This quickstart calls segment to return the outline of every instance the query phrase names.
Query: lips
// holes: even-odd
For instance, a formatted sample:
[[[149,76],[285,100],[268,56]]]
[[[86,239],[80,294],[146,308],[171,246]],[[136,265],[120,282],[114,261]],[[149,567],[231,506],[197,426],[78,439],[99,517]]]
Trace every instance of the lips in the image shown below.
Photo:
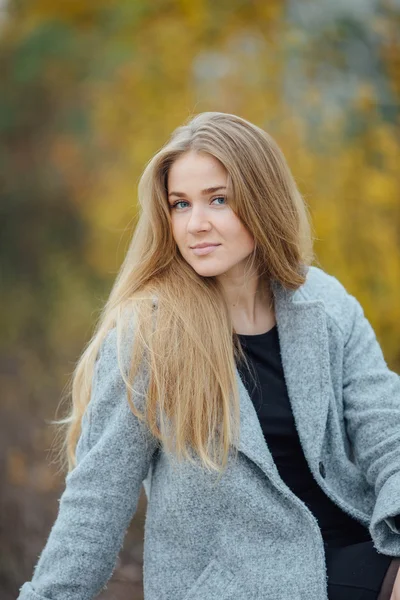
[[[192,252],[197,255],[203,255],[208,254],[212,252],[221,245],[219,244],[215,244],[213,245],[208,245],[204,247],[198,247],[192,248]]]

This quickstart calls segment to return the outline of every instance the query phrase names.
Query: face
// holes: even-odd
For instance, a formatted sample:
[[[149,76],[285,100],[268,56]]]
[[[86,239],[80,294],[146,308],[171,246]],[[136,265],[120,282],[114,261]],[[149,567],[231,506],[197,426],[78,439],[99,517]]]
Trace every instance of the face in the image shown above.
[[[234,279],[243,276],[248,257],[254,249],[253,237],[230,207],[227,187],[228,175],[224,166],[214,157],[205,153],[198,153],[190,151],[180,156],[171,166],[168,175],[168,198],[174,238],[182,256],[199,275],[208,277],[229,276]],[[204,250],[202,254],[191,248],[199,243],[217,244],[210,250]]]

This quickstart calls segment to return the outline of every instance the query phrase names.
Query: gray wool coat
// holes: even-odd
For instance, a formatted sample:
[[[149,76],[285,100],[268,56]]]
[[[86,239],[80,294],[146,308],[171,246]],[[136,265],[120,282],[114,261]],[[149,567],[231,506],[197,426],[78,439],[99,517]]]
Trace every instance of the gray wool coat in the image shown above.
[[[201,469],[199,464],[178,464],[157,444],[130,411],[116,360],[116,334],[110,331],[97,358],[92,395],[77,449],[78,465],[67,477],[56,520],[30,580],[21,587],[19,600],[88,600],[95,597],[110,579],[127,528],[136,510],[142,481],[148,498],[145,526],[143,577],[145,600],[327,600],[327,581],[324,546],[317,520],[302,501],[292,493],[280,477],[269,450],[251,400],[237,371],[240,394],[241,433],[237,459],[230,458],[228,469],[218,483],[214,474]],[[310,470],[321,489],[348,514],[368,527],[377,552],[400,558],[400,533],[392,518],[400,513],[400,377],[388,368],[375,335],[358,301],[333,277],[317,267],[309,267],[306,283],[293,293],[274,282],[275,310],[285,379],[298,433]]]

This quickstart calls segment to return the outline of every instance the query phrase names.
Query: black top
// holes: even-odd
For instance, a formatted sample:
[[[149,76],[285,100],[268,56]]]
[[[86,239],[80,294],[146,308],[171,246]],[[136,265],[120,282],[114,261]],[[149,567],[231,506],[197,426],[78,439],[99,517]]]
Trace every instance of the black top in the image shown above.
[[[343,546],[371,540],[368,529],[346,513],[330,500],[316,482],[306,461],[297,432],[285,383],[281,359],[277,325],[265,333],[257,335],[238,335],[247,358],[256,372],[256,385],[242,362],[238,363],[238,370],[253,402],[267,443],[281,477],[286,484],[307,506],[316,518],[319,524],[324,542],[330,546]]]

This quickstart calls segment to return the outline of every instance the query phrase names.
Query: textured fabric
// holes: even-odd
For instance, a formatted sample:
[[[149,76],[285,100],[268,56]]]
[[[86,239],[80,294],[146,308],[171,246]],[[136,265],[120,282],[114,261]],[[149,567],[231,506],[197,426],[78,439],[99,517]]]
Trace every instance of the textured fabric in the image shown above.
[[[275,326],[267,332],[256,335],[239,335],[249,366],[243,361],[237,367],[257,413],[263,433],[281,478],[294,494],[302,500],[317,519],[324,542],[332,546],[347,546],[371,539],[368,528],[351,517],[335,504],[324,492],[317,483],[310,470],[304,455],[296,428],[284,378],[277,327]]]
[[[22,585],[19,600],[88,600],[95,597],[110,578],[127,527],[136,509],[142,480],[148,497],[144,547],[144,592],[146,600],[327,600],[325,550],[317,521],[307,507],[282,481],[264,438],[257,414],[237,369],[236,378],[240,394],[240,437],[237,456],[232,452],[222,478],[201,468],[201,464],[179,463],[160,448],[130,412],[116,359],[115,332],[109,333],[98,361],[89,412],[84,422],[78,449],[78,466],[66,477],[66,488],[60,500],[59,512],[30,582]],[[301,444],[310,469],[318,484],[337,505],[368,527],[377,552],[400,558],[400,534],[392,518],[400,513],[400,377],[388,369],[377,339],[357,300],[346,292],[338,280],[315,267],[309,268],[305,284],[292,293],[273,280],[277,326],[286,383]]]
[[[295,425],[285,382],[281,358],[277,325],[266,332],[254,335],[240,334],[239,338],[245,353],[249,366],[244,362],[239,364],[238,369],[257,413],[263,433],[280,475],[285,483],[306,505],[317,519],[325,546],[329,600],[377,600],[379,596],[389,600],[388,590],[393,588],[395,561],[399,560],[377,552],[373,546],[368,528],[358,522],[344,512],[323,492],[313,477],[306,462]],[[381,589],[384,578],[385,588]]]

